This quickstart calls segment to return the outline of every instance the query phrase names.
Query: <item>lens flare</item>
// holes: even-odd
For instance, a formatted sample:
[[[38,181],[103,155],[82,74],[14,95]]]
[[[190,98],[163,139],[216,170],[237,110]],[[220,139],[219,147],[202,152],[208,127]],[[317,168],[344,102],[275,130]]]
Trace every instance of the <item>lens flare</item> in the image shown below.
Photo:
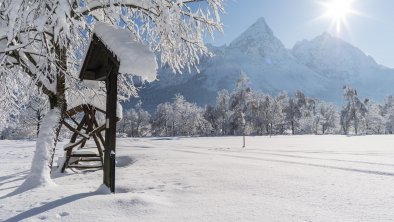
[[[345,24],[348,16],[355,13],[355,12],[352,7],[354,0],[331,0],[323,3],[327,10],[325,15],[323,16],[330,18],[335,26],[338,33],[341,32],[341,26]]]

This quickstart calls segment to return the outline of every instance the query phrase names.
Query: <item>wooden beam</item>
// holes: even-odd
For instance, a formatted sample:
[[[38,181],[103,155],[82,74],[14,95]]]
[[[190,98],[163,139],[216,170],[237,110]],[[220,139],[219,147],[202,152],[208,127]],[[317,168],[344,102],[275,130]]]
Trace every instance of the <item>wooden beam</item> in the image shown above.
[[[100,139],[101,143],[103,146],[103,150],[105,150],[105,141],[100,131],[99,133],[97,133],[98,138]],[[99,127],[98,123],[96,118],[93,119],[93,120],[96,127]]]
[[[68,128],[68,129],[76,134],[88,139],[89,138],[88,135],[82,133],[76,129],[74,128],[65,121],[63,119],[62,124]],[[72,143],[76,141],[70,141]]]

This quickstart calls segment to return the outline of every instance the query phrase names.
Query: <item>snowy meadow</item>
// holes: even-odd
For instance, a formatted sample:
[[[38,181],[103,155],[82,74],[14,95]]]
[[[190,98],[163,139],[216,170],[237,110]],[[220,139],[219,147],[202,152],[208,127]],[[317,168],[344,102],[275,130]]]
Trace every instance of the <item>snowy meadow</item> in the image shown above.
[[[14,191],[28,175],[35,145],[34,141],[0,141],[1,150],[3,154],[0,160],[0,221],[111,221],[115,218],[119,221],[391,221],[394,216],[394,189],[392,180],[394,176],[394,136],[294,136],[246,137],[246,149],[241,148],[243,137],[202,138],[146,138],[140,139],[128,138],[118,139],[117,174],[116,194],[109,194],[107,189],[100,186],[102,182],[102,170],[92,171],[68,171],[64,174],[53,172],[52,177],[56,185],[44,188],[37,188],[22,192]],[[61,154],[56,152],[55,159]]]
[[[316,21],[316,29],[307,33],[324,33],[310,40],[299,24],[278,25],[290,34],[279,32],[281,36],[297,38],[297,43],[282,42],[274,33],[264,16],[278,28],[277,21],[300,21],[301,16],[283,11],[284,2],[260,1],[191,0],[67,0],[28,1],[0,0],[0,222],[31,221],[293,221],[394,221],[394,90],[394,69],[381,64],[371,56],[385,49],[389,51],[387,61],[393,61],[389,43],[377,44],[375,31],[365,26],[366,32],[354,36],[375,37],[367,41],[374,45],[356,47],[360,42],[349,42],[343,30],[348,17],[362,15],[353,7],[358,1],[329,0],[316,3],[326,11]],[[239,22],[249,16],[248,22],[260,16],[248,29],[228,32],[242,34],[230,37],[220,46],[209,43],[216,35],[234,27],[245,29]],[[302,4],[297,2],[295,13],[308,14]],[[251,10],[245,13],[239,5],[231,14],[232,4],[242,4]],[[324,30],[320,19],[331,21],[331,28]],[[295,1],[288,0],[285,7],[291,9]],[[227,15],[237,17],[229,24]],[[383,8],[391,8],[387,0]]]

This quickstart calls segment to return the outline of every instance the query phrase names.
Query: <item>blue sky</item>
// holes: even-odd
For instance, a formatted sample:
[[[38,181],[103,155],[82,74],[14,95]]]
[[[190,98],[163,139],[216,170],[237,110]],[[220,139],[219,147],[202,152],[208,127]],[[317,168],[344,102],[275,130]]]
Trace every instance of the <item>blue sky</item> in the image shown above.
[[[326,31],[334,35],[337,35],[335,30],[330,30],[330,26],[331,20],[327,18],[315,19],[325,14],[328,9],[318,3],[326,0],[225,0],[225,6],[226,14],[222,15],[222,21],[224,25],[224,35],[216,33],[214,42],[211,40],[207,41],[217,46],[229,43],[239,35],[259,18],[264,17],[276,36],[284,43],[287,48],[292,48],[296,42],[305,39],[311,39]],[[394,68],[394,0],[353,0],[352,8],[361,15],[351,15],[347,17],[348,25],[348,29],[343,29],[339,35],[343,39],[358,47],[367,54],[372,56],[380,64]]]

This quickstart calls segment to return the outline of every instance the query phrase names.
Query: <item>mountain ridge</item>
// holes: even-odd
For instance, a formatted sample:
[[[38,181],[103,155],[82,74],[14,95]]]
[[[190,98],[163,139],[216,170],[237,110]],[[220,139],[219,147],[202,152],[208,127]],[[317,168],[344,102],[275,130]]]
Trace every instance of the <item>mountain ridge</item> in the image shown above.
[[[253,90],[274,94],[280,91],[286,91],[290,94],[297,90],[302,90],[306,95],[331,102],[340,104],[342,99],[342,85],[349,85],[361,92],[361,96],[376,100],[382,100],[387,96],[394,93],[389,83],[394,83],[394,70],[379,64],[370,56],[366,55],[362,50],[343,40],[325,32],[311,40],[303,40],[296,43],[292,49],[287,49],[280,39],[276,37],[264,18],[260,18],[229,44],[218,47],[210,45],[208,47],[216,55],[212,57],[202,57],[198,66],[200,73],[194,71],[189,74],[173,74],[171,69],[167,67],[160,68],[158,74],[158,80],[139,89],[140,98],[143,102],[145,108],[153,112],[157,104],[171,100],[176,92],[184,95],[186,99],[199,105],[214,104],[217,91],[224,89],[230,90],[234,88],[236,80],[242,70],[249,77]]]

